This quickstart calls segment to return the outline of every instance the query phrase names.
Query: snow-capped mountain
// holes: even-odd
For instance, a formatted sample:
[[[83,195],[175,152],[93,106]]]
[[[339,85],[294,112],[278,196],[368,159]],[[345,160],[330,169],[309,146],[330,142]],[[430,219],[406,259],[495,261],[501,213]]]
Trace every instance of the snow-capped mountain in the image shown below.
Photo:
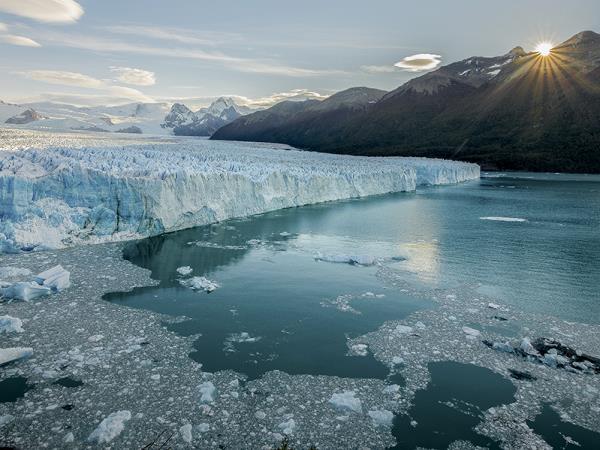
[[[211,136],[216,130],[225,125],[244,115],[255,111],[248,107],[239,105],[230,97],[220,97],[210,105],[195,112],[191,111],[187,106],[179,103],[174,104],[161,125],[165,129],[172,129],[173,133],[177,135]]]

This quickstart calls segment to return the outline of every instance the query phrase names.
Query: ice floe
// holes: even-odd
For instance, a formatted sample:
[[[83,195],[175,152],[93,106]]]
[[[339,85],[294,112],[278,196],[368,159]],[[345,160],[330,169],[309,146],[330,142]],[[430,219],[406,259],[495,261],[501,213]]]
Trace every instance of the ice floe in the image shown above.
[[[25,358],[30,357],[33,353],[33,348],[27,347],[12,347],[10,348],[0,348],[0,366],[15,361]]]
[[[332,395],[329,401],[333,406],[341,410],[348,410],[357,413],[362,413],[362,405],[361,400],[357,397],[355,391],[344,391],[346,392],[332,394]]]
[[[92,432],[88,438],[88,441],[100,444],[105,444],[110,442],[118,436],[125,428],[125,423],[131,419],[131,412],[127,410],[123,410],[114,412],[101,421],[97,428]]]
[[[24,331],[22,327],[22,321],[18,318],[13,317],[6,315],[2,315],[4,316],[0,316],[0,333],[7,333],[14,332],[21,333]]]
[[[220,284],[215,281],[209,279],[202,276],[197,276],[187,279],[181,279],[180,282],[182,285],[196,291],[204,291],[208,293],[212,292],[219,288]]]

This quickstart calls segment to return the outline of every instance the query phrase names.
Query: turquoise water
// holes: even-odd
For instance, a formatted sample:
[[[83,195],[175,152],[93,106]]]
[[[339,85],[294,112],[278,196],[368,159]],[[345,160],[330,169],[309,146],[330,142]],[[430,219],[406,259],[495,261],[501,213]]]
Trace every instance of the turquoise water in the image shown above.
[[[600,177],[544,174],[493,174],[478,181],[456,186],[425,188],[416,193],[390,195],[296,208],[150,238],[127,245],[124,256],[137,265],[150,269],[160,285],[106,296],[112,302],[190,319],[168,325],[175,333],[198,335],[191,358],[201,362],[205,371],[233,369],[255,379],[273,368],[293,374],[314,374],[389,379],[389,370],[370,356],[348,355],[347,339],[375,330],[385,321],[404,318],[418,309],[434,307],[433,303],[389,286],[377,276],[377,267],[327,262],[314,257],[320,255],[369,255],[402,272],[407,282],[429,288],[479,284],[478,290],[518,309],[554,315],[569,320],[598,323],[600,319]],[[433,384],[415,398],[414,417],[436,417],[413,428],[404,416],[396,419],[394,431],[398,438],[411,431],[409,440],[400,440],[402,449],[420,445],[441,448],[457,438],[492,447],[497,445],[471,431],[479,419],[462,411],[437,407],[443,392],[480,409],[512,401],[513,385],[497,375],[478,367],[442,363],[431,367]],[[194,291],[180,284],[177,268],[190,265],[195,276],[204,276],[219,283],[221,287],[209,294]],[[483,395],[477,400],[460,385],[444,385],[444,372],[447,379],[481,380]],[[540,428],[551,419],[540,417]]]

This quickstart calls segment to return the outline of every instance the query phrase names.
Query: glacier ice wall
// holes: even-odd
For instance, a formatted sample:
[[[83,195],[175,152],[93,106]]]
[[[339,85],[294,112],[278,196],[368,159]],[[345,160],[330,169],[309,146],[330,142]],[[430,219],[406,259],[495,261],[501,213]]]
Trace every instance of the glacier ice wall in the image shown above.
[[[418,185],[457,183],[479,177],[479,168],[476,164],[419,158],[396,158],[343,156],[300,151],[277,145],[227,142],[180,138],[111,138],[93,135],[44,133],[20,130],[0,130],[0,243],[3,251],[13,251],[63,247],[78,244],[138,238],[278,209],[335,200],[394,192],[414,191]]]

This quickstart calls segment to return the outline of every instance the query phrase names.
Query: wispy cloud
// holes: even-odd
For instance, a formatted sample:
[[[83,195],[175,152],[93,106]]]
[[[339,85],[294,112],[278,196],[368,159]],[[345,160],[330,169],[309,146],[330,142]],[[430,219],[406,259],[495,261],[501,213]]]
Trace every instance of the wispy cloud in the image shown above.
[[[9,28],[5,23],[0,23],[0,41],[5,43],[19,46],[34,47],[40,47],[40,44],[34,40],[24,36],[15,35],[9,33]]]
[[[147,39],[153,39],[169,41],[185,44],[211,46],[234,41],[238,42],[243,40],[241,35],[234,33],[230,33],[207,31],[201,31],[179,28],[138,25],[116,25],[104,27],[101,29],[116,34],[127,35],[141,37]]]
[[[243,72],[268,74],[295,77],[308,77],[332,75],[339,75],[346,72],[336,70],[310,69],[280,64],[275,61],[255,59],[233,56],[217,51],[207,51],[195,48],[179,47],[160,47],[89,36],[89,35],[68,34],[56,32],[47,32],[41,35],[44,43],[108,53],[125,53],[198,60],[222,64],[234,70]]]
[[[141,69],[125,67],[119,67],[111,66],[110,69],[113,72],[117,74],[117,80],[123,83],[132,85],[145,86],[150,86],[156,83],[155,73],[153,72]]]
[[[0,11],[41,22],[58,23],[64,23],[75,22],[83,15],[84,11],[80,4],[73,0],[0,0]]]
[[[434,54],[416,54],[404,58],[399,62],[395,63],[394,66],[407,71],[413,72],[417,72],[430,70],[434,69],[441,64],[441,56]]]
[[[390,65],[389,66],[381,65],[382,66],[376,65],[363,65],[365,66],[361,66],[361,70],[365,71],[365,72],[377,74],[386,73],[393,73],[397,71],[394,66]]]
[[[45,70],[31,70],[33,71],[19,72],[19,74],[33,80],[59,85],[105,91],[107,95],[123,99],[146,102],[153,102],[152,98],[135,89],[127,87],[113,85],[109,82],[76,72]]]

